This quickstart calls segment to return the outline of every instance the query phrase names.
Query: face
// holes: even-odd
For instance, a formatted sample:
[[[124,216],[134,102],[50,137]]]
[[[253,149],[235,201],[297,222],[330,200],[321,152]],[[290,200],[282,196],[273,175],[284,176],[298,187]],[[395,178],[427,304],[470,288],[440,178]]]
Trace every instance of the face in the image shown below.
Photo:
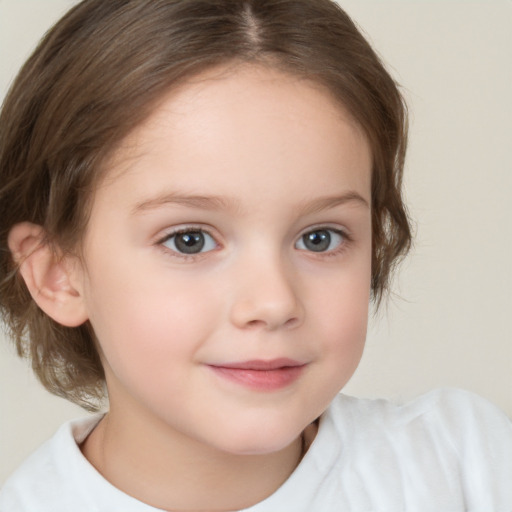
[[[355,371],[363,349],[366,332],[371,270],[370,149],[360,129],[324,90],[307,81],[264,68],[244,66],[233,71],[219,70],[203,75],[168,95],[149,119],[125,140],[96,194],[84,243],[81,291],[89,319],[99,341],[113,414],[143,413],[146,419],[164,426],[168,432],[234,454],[270,453],[290,444],[310,422],[318,417]]]

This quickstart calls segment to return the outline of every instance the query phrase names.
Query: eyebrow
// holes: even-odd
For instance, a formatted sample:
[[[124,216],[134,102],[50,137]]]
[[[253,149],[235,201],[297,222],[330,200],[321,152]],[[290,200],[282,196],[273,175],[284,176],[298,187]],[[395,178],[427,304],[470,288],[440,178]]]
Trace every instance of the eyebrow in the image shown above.
[[[232,211],[240,211],[240,206],[239,202],[233,199],[220,196],[188,195],[177,193],[168,193],[137,203],[131,212],[135,214],[141,213],[169,205],[180,205],[192,208],[211,211],[219,211],[223,210]],[[311,201],[307,201],[298,206],[298,210],[301,215],[308,215],[316,213],[349,203],[358,203],[366,208],[370,208],[369,202],[357,192],[351,191],[339,195],[336,195],[318,198]]]
[[[370,209],[370,203],[361,195],[353,190],[339,195],[335,195],[326,197],[322,197],[303,204],[299,209],[300,215],[307,215],[316,213],[349,203],[355,203]]]
[[[135,214],[169,205],[180,205],[192,208],[212,211],[236,209],[238,205],[234,200],[218,196],[188,195],[173,193],[165,194],[140,202],[133,208],[132,213]]]

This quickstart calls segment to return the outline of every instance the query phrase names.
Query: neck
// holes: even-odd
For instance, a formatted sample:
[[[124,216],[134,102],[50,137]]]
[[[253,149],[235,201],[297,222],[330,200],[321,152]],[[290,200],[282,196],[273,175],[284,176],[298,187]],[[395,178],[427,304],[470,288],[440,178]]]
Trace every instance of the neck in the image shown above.
[[[236,455],[217,450],[171,429],[167,425],[148,420],[143,411],[133,413],[117,411],[113,409],[105,417],[82,445],[83,454],[107,480],[120,490],[142,502],[163,510],[184,511],[231,511],[247,508],[263,500],[277,490],[291,474],[301,460],[305,450],[304,435],[280,451],[261,455]]]

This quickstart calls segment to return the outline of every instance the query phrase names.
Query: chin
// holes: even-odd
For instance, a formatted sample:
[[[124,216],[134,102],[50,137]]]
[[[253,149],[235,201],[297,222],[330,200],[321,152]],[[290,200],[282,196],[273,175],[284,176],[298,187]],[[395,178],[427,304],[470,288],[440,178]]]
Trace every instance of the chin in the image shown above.
[[[223,445],[221,449],[234,455],[248,456],[249,455],[267,455],[272,453],[276,453],[286,448],[294,442],[302,434],[302,429],[284,432],[278,432],[274,429],[259,428],[257,429],[242,429],[240,433],[231,432],[221,441]]]

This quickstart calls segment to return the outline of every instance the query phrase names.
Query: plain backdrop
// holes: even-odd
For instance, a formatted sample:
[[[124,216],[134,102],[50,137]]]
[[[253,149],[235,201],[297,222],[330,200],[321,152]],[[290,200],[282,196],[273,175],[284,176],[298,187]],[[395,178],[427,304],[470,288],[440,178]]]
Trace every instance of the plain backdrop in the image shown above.
[[[358,23],[403,88],[411,110],[410,148],[406,168],[405,190],[416,233],[415,249],[402,267],[395,288],[396,294],[371,322],[366,351],[361,365],[344,392],[360,396],[405,400],[430,389],[443,386],[466,388],[488,398],[512,416],[512,167],[512,4],[511,0],[339,0],[343,7]],[[65,420],[85,414],[83,410],[45,392],[32,376],[26,363],[17,360],[8,341],[0,338],[0,482]],[[40,37],[74,2],[67,0],[0,0],[0,98],[5,94],[11,80]]]

